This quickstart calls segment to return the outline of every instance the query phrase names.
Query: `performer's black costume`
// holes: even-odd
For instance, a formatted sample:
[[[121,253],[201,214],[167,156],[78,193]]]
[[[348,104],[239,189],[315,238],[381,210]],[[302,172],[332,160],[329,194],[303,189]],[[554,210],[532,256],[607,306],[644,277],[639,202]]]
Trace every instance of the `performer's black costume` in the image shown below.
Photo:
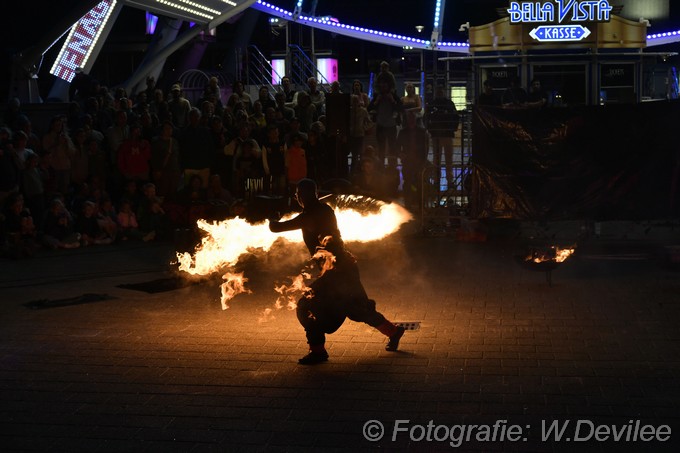
[[[280,222],[269,222],[270,231],[278,232],[301,229],[304,241],[311,255],[316,256],[322,271],[320,277],[311,284],[311,294],[302,297],[298,303],[297,310],[298,320],[305,329],[311,353],[299,361],[306,364],[327,360],[328,356],[324,346],[326,334],[334,333],[342,324],[347,317],[354,321],[363,322],[377,329],[390,338],[387,349],[396,350],[404,329],[393,324],[377,311],[375,301],[368,298],[367,294],[360,280],[359,270],[355,258],[344,246],[333,209],[316,198],[316,186],[312,180],[302,180],[298,186],[298,196],[304,211],[291,220]],[[330,269],[323,267],[324,257],[330,254],[335,258]]]

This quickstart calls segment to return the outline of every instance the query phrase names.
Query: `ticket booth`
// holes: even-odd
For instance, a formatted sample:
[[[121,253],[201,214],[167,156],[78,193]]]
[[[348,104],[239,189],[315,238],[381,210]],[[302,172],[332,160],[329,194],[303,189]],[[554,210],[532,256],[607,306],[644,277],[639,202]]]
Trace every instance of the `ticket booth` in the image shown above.
[[[526,90],[533,79],[538,79],[548,95],[551,106],[633,103],[656,99],[666,99],[675,76],[663,63],[669,53],[645,52],[648,29],[648,23],[628,20],[616,15],[617,9],[607,1],[591,2],[510,2],[507,8],[500,10],[505,16],[491,23],[469,28],[470,57],[463,57],[470,62],[474,77],[473,91],[479,95],[486,80],[500,97],[514,78]]]

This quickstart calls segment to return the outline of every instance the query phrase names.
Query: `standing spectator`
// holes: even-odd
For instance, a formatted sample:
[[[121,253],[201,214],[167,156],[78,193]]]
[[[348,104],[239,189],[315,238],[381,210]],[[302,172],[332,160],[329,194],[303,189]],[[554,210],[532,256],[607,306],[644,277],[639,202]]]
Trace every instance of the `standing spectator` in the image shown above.
[[[301,134],[306,141],[307,137],[307,133],[302,131],[302,124],[300,120],[295,116],[289,124],[288,131],[284,138],[284,143],[288,146],[292,146],[292,139],[296,134]],[[311,131],[311,124],[310,129]]]
[[[4,113],[4,119],[3,123],[11,130],[15,131],[20,129],[20,124],[26,116],[22,111],[20,98],[14,97],[8,100],[6,109]]]
[[[118,160],[118,150],[123,142],[129,137],[130,133],[127,114],[123,111],[117,111],[115,114],[115,124],[106,130],[105,137],[108,150],[108,155],[113,168],[116,168]]]
[[[71,164],[72,166],[71,179],[73,183],[78,184],[86,182],[90,174],[89,171],[89,153],[87,147],[87,134],[84,128],[80,128],[74,131],[73,142],[75,149]]]
[[[222,106],[222,102],[221,98],[222,96],[218,78],[216,76],[212,76],[209,80],[207,85],[205,86],[203,96],[204,99],[214,99],[219,105],[220,109]],[[215,105],[217,109],[218,105]]]
[[[286,103],[286,96],[283,92],[279,92],[275,94],[275,110],[280,111],[284,120],[289,121],[295,116],[295,112],[293,108],[289,107]]]
[[[165,121],[162,126],[160,135],[154,138],[151,147],[151,158],[152,180],[156,185],[159,196],[170,196],[176,193],[178,189],[181,172],[179,162],[180,150],[178,140],[173,136],[174,130],[173,124],[169,121]]]
[[[184,171],[185,183],[194,175],[198,175],[202,181],[202,187],[206,188],[209,182],[210,172],[215,156],[215,147],[213,137],[209,129],[200,125],[201,113],[197,108],[192,108],[189,114],[189,121],[187,126],[180,134],[179,140],[180,146],[180,164]]]
[[[146,80],[146,84],[144,92],[146,95],[147,100],[151,101],[154,97],[155,92],[157,88],[156,87],[156,82],[155,77],[150,75],[151,76],[147,76]]]
[[[433,163],[438,170],[441,168],[441,157],[443,152],[446,166],[446,180],[450,187],[453,187],[453,150],[455,133],[459,124],[459,116],[454,103],[446,94],[446,90],[444,86],[438,86],[436,89],[435,98],[430,104],[426,106],[425,121],[432,140],[433,158]]]
[[[201,121],[201,126],[210,128],[210,122],[211,118],[215,115],[215,105],[211,102],[207,100],[200,101]]]
[[[149,112],[157,117],[158,121],[162,123],[162,122],[167,120],[171,120],[168,108],[168,105],[163,92],[161,89],[155,89],[152,95],[149,96]]]
[[[222,159],[224,155],[223,150],[227,143],[227,132],[225,129],[222,117],[214,114],[209,121],[209,127],[212,137],[214,146],[211,167],[211,175],[218,173],[219,169],[218,161]]]
[[[408,204],[416,204],[420,201],[421,179],[421,173],[424,168],[427,161],[427,156],[429,148],[429,140],[427,132],[424,128],[418,125],[416,114],[412,111],[406,113],[405,127],[400,130],[397,140],[397,147],[403,166],[402,170],[404,182],[403,187],[404,198]]]
[[[67,132],[63,118],[64,117],[58,116],[52,119],[48,131],[43,138],[43,151],[51,153],[51,163],[52,167],[55,171],[57,190],[62,193],[67,193],[71,182],[71,161],[75,153],[75,148],[71,139]]]
[[[227,143],[224,148],[222,157],[218,160],[219,164],[218,174],[219,174],[225,187],[233,193],[240,194],[240,187],[237,187],[237,179],[235,176],[235,158],[242,154],[242,143],[251,138],[250,131],[250,126],[246,121],[239,123],[237,136]]]
[[[296,105],[294,109],[295,113],[295,117],[289,121],[291,126],[295,120],[298,120],[300,124],[300,130],[303,132],[308,132],[312,124],[318,120],[318,114],[319,112],[316,106],[311,102],[311,98],[307,92],[301,91],[296,94]]]
[[[266,128],[267,124],[266,119],[264,113],[262,109],[262,105],[260,101],[256,100],[253,105],[253,114],[249,117],[249,121],[252,127],[253,133],[256,139],[262,141],[266,132]]]
[[[85,146],[88,156],[88,173],[89,177],[94,177],[99,179],[104,187],[106,187],[109,176],[109,169],[108,160],[103,150],[100,142],[90,136],[85,142]]]
[[[394,75],[390,70],[390,64],[386,61],[382,61],[380,64],[380,70],[375,79],[375,91],[380,91],[383,83],[387,84],[388,92],[396,94],[396,79]]]
[[[84,104],[86,99],[90,97],[95,92],[94,88],[97,84],[91,76],[84,72],[83,68],[79,67],[75,68],[75,75],[69,86],[69,99],[78,103]]]
[[[294,107],[294,100],[296,92],[292,84],[291,80],[288,76],[284,76],[281,80],[281,84],[282,92],[285,96],[285,102],[288,107]]]
[[[90,125],[92,129],[102,132],[106,131],[109,127],[113,125],[113,118],[109,110],[102,108],[99,97],[92,96],[86,100],[84,111],[84,117],[88,115],[90,116]]]
[[[83,127],[83,113],[80,104],[76,102],[71,102],[68,106],[66,117],[66,125],[68,131],[74,131]]]
[[[279,129],[275,126],[269,126],[267,133],[267,139],[262,148],[262,160],[265,177],[265,186],[272,194],[283,196],[286,192],[286,145],[280,140]]]
[[[527,97],[527,106],[530,108],[542,108],[548,104],[548,95],[546,91],[542,88],[541,83],[539,79],[533,79],[530,84],[529,91]]]
[[[20,174],[16,162],[14,155],[13,146],[11,142],[11,132],[8,128],[4,127],[0,129],[0,205],[2,205],[10,193],[17,191],[19,183]]]
[[[526,105],[527,99],[527,94],[525,90],[520,86],[519,78],[513,77],[510,81],[510,85],[503,93],[501,103],[504,108],[522,108]]]
[[[327,154],[328,150],[325,141],[325,135],[318,127],[312,127],[307,135],[307,140],[305,144],[305,152],[307,160],[307,173],[309,178],[322,183],[331,177],[331,160]]]
[[[260,86],[258,93],[258,99],[261,104],[263,111],[270,107],[275,108],[276,104],[274,100],[271,95],[267,86]]]
[[[34,222],[36,226],[41,226],[43,221],[45,210],[45,192],[43,180],[43,175],[39,167],[39,156],[32,152],[26,157],[25,167],[20,174],[20,190],[24,197],[26,207],[30,210]]]
[[[192,107],[191,104],[184,96],[180,85],[177,83],[171,86],[170,97],[168,101],[168,107],[173,122],[175,126],[181,129],[187,125],[189,113]]]
[[[407,83],[405,86],[405,95],[401,98],[404,114],[412,112],[416,115],[416,119],[420,116],[422,109],[422,105],[420,96],[416,94],[415,90],[415,86],[411,83]],[[402,124],[405,124],[405,121],[402,121]]]
[[[299,134],[293,137],[293,138],[291,147],[286,149],[285,154],[286,177],[288,186],[288,193],[290,194],[294,193],[298,182],[307,177],[307,160],[305,152],[303,148],[304,138]]]
[[[135,124],[130,127],[130,138],[126,140],[122,143],[118,152],[118,169],[125,180],[129,180],[143,182],[149,180],[151,152],[151,148],[149,142],[141,137],[141,125]]]
[[[378,155],[379,165],[384,165],[384,160],[386,156],[390,160],[394,157],[397,133],[397,119],[402,109],[400,100],[391,89],[387,81],[383,81],[378,85],[379,89],[368,107],[369,112],[374,112],[376,127],[376,136],[378,143]]]
[[[368,111],[361,103],[361,99],[359,95],[353,94],[350,98],[350,114],[349,135],[347,147],[351,158],[351,170],[350,174],[358,171],[361,158],[361,151],[363,150],[365,133],[372,125]]]
[[[308,88],[307,93],[309,96],[311,102],[315,107],[318,115],[325,115],[325,96],[323,91],[319,90],[318,83],[315,77],[310,77],[307,81]]]
[[[500,100],[494,92],[493,87],[492,81],[488,79],[483,82],[483,92],[479,95],[477,103],[478,105],[493,106],[500,106]]]
[[[13,147],[12,151],[16,166],[21,172],[25,167],[25,162],[29,154],[33,153],[32,149],[27,148],[27,144],[28,138],[25,132],[20,130],[14,134]]]
[[[340,94],[342,93],[340,83],[339,81],[335,81],[331,83],[330,90],[329,94]]]
[[[247,114],[252,113],[252,100],[249,94],[245,92],[245,88],[242,81],[235,81],[232,87],[233,94],[235,94],[238,96],[238,100],[242,103],[243,108],[245,109]]]
[[[39,155],[42,153],[42,144],[41,140],[38,136],[33,130],[31,120],[27,116],[23,116],[19,122],[19,130],[25,133],[27,137],[26,147]]]
[[[359,97],[359,101],[360,105],[367,109],[370,101],[367,93],[363,92],[363,84],[358,80],[354,80],[352,86],[352,90],[351,94]]]
[[[235,169],[235,177],[238,197],[245,198],[251,200],[255,195],[263,190],[263,177],[264,173],[263,164],[263,157],[257,142],[253,139],[248,139],[242,142],[238,153],[235,157],[234,165]]]

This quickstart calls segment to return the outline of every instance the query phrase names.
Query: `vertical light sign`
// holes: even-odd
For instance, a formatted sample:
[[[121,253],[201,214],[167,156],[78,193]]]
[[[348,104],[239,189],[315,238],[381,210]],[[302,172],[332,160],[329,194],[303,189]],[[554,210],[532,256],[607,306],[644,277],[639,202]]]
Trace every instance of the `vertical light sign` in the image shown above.
[[[334,58],[317,58],[317,66],[318,72],[321,77],[317,77],[321,83],[325,79],[328,83],[332,83],[338,81],[339,77],[338,72],[338,60]]]
[[[76,68],[85,67],[92,51],[96,44],[116,4],[116,0],[103,0],[78,21],[72,28],[53,66],[50,71],[50,73],[70,83],[75,75]]]
[[[286,73],[286,64],[285,59],[273,59],[271,62],[272,69],[271,82],[272,85],[279,85],[282,79]]]

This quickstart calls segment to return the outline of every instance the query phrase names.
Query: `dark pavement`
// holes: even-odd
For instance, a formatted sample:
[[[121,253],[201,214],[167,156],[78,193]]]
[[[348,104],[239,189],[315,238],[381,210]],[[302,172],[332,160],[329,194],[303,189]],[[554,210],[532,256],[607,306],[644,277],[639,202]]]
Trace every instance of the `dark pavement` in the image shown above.
[[[393,321],[421,321],[420,330],[406,332],[399,352],[384,351],[385,337],[368,326],[349,321],[328,339],[330,362],[311,367],[299,366],[296,360],[306,352],[304,333],[292,312],[280,309],[273,320],[261,322],[262,312],[275,301],[274,285],[301,268],[301,262],[290,258],[276,267],[273,257],[252,257],[244,266],[253,293],[236,296],[226,311],[220,310],[219,276],[191,286],[153,294],[117,286],[173,277],[172,245],[131,243],[105,247],[40,253],[33,260],[0,261],[0,439],[3,451],[162,451],[532,451],[680,451],[680,273],[662,266],[662,246],[680,244],[680,232],[669,227],[657,236],[625,230],[580,241],[576,255],[554,271],[550,287],[543,273],[529,271],[516,263],[513,255],[524,252],[528,233],[492,235],[486,243],[460,243],[450,238],[403,234],[373,245],[349,244],[359,259],[364,285],[382,312]],[[373,419],[386,429],[382,440],[366,440],[380,431]],[[558,230],[544,236],[566,241]]]

